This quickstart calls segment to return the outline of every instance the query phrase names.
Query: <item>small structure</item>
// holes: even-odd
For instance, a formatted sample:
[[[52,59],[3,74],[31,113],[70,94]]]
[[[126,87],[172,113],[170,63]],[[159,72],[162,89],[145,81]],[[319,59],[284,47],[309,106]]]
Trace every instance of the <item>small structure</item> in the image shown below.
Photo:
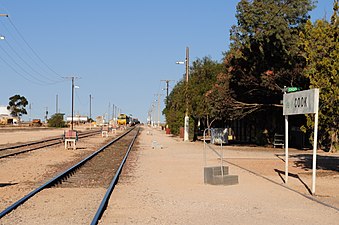
[[[102,137],[108,137],[109,127],[106,125],[105,124],[102,128]]]
[[[78,132],[74,130],[67,130],[69,131],[65,131],[64,134],[65,149],[68,149],[69,147],[73,147],[74,151],[76,148],[76,143],[78,140]]]
[[[38,127],[42,126],[42,123],[40,119],[33,119],[29,125],[30,126],[34,127]]]
[[[15,117],[11,115],[11,113],[7,108],[6,106],[0,106],[0,124],[4,125],[15,124],[19,124],[20,120],[20,118],[19,117]]]
[[[229,175],[229,166],[224,166],[224,160],[223,143],[227,143],[228,139],[227,129],[219,128],[211,129],[205,129],[204,134],[204,152],[203,150],[204,158],[204,184],[221,185],[234,185],[239,183],[237,175]],[[216,166],[207,166],[207,147],[218,157],[220,158],[220,165]],[[211,143],[220,144],[220,151],[219,151],[210,145],[206,142],[206,131],[212,130]]]
[[[273,145],[274,149],[276,146],[282,146],[280,147],[284,148],[284,139],[285,139],[283,134],[281,134],[275,133],[274,136]]]

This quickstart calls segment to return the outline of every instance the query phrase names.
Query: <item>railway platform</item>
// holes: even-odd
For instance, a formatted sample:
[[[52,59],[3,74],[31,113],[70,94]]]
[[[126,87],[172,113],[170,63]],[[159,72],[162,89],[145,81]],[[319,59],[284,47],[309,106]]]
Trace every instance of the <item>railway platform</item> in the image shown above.
[[[225,165],[229,166],[230,174],[237,174],[239,178],[239,184],[229,186],[204,184],[203,142],[184,142],[180,139],[167,134],[163,131],[145,127],[138,139],[138,149],[131,152],[127,164],[117,185],[106,211],[101,220],[102,224],[326,224],[335,224],[338,217],[338,203],[334,195],[334,202],[328,205],[317,202],[307,192],[305,186],[309,181],[305,177],[304,184],[297,179],[291,179],[287,189],[276,170],[284,168],[284,162],[276,156],[276,151],[261,151],[257,150],[245,151],[230,147],[226,148],[224,157]],[[259,160],[260,170],[255,170],[252,164],[255,159]],[[163,148],[154,147],[155,142]],[[216,165],[219,159],[215,157]],[[268,168],[269,164],[273,168]]]

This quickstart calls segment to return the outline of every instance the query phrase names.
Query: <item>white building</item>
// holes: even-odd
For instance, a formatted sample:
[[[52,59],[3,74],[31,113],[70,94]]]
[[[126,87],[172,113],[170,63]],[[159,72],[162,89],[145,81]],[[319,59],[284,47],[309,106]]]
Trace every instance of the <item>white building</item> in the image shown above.
[[[18,124],[20,120],[20,118],[19,117],[15,117],[11,116],[11,112],[8,110],[6,106],[0,106],[0,124]]]
[[[88,117],[86,116],[75,115],[73,118],[73,122],[76,123],[86,123],[88,121]],[[72,120],[72,116],[67,116],[66,119],[67,122],[71,122]]]

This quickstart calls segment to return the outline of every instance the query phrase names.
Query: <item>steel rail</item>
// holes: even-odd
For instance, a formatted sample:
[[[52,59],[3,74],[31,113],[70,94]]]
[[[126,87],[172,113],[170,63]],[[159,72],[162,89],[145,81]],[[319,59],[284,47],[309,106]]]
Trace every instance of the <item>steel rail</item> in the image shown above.
[[[91,223],[91,225],[97,225],[107,207],[108,203],[108,202],[113,191],[115,186],[117,183],[123,167],[126,161],[130,151],[139,133],[140,129],[140,127],[139,127],[137,132],[133,139],[132,140],[122,161],[117,171],[110,184],[102,201]]]
[[[0,148],[0,152],[1,151],[12,149],[23,147],[24,147],[28,146],[42,143],[56,140],[61,140],[63,139],[62,135],[58,135],[60,136],[45,139],[36,141],[28,142],[11,146],[2,148]],[[78,134],[83,136],[87,134],[90,134],[95,133],[100,131],[92,131],[94,132],[80,133]]]
[[[66,177],[67,177],[78,169],[88,161],[114,143],[126,135],[134,129],[135,128],[132,128],[118,137],[108,143],[100,148],[96,151],[87,157],[63,172],[62,172],[44,184],[32,191],[28,194],[17,201],[10,206],[8,207],[0,213],[0,219],[21,205],[29,199],[41,191],[46,188],[48,188],[60,182]]]
[[[26,147],[38,144],[54,141],[57,141],[48,144],[42,145],[44,146],[39,146],[24,150],[0,156],[0,159],[28,152],[43,148],[48,147],[55,145],[60,144],[59,140],[63,140],[62,136],[57,138],[52,138],[34,142],[30,142],[25,144],[13,146],[6,149],[0,149],[0,151],[3,150],[8,150],[22,147]],[[100,132],[101,131],[93,131],[95,132],[91,132],[79,134],[79,139],[94,135]]]

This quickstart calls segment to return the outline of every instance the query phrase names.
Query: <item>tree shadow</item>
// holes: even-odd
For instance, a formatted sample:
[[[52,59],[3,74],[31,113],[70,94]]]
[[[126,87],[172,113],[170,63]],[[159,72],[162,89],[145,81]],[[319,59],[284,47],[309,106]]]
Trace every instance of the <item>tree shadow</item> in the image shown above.
[[[337,156],[325,156],[317,155],[316,164],[317,169],[325,170],[330,171],[339,172],[339,157]],[[295,166],[300,167],[300,168],[309,170],[312,169],[313,163],[313,155],[309,154],[298,154],[297,155],[293,155],[289,156],[292,158],[296,158],[298,159],[294,162]]]
[[[0,183],[0,187],[3,187],[10,186],[18,184],[19,183]]]
[[[291,173],[288,173],[288,176],[291,177],[298,179],[304,186],[307,190],[309,193],[310,194],[312,195],[312,191],[311,190],[308,186],[299,176],[299,175]],[[277,170],[279,169],[274,169],[274,171],[278,173],[279,177],[281,178],[284,183],[285,183],[285,180],[283,176],[282,175],[282,174],[285,175],[285,171]]]

